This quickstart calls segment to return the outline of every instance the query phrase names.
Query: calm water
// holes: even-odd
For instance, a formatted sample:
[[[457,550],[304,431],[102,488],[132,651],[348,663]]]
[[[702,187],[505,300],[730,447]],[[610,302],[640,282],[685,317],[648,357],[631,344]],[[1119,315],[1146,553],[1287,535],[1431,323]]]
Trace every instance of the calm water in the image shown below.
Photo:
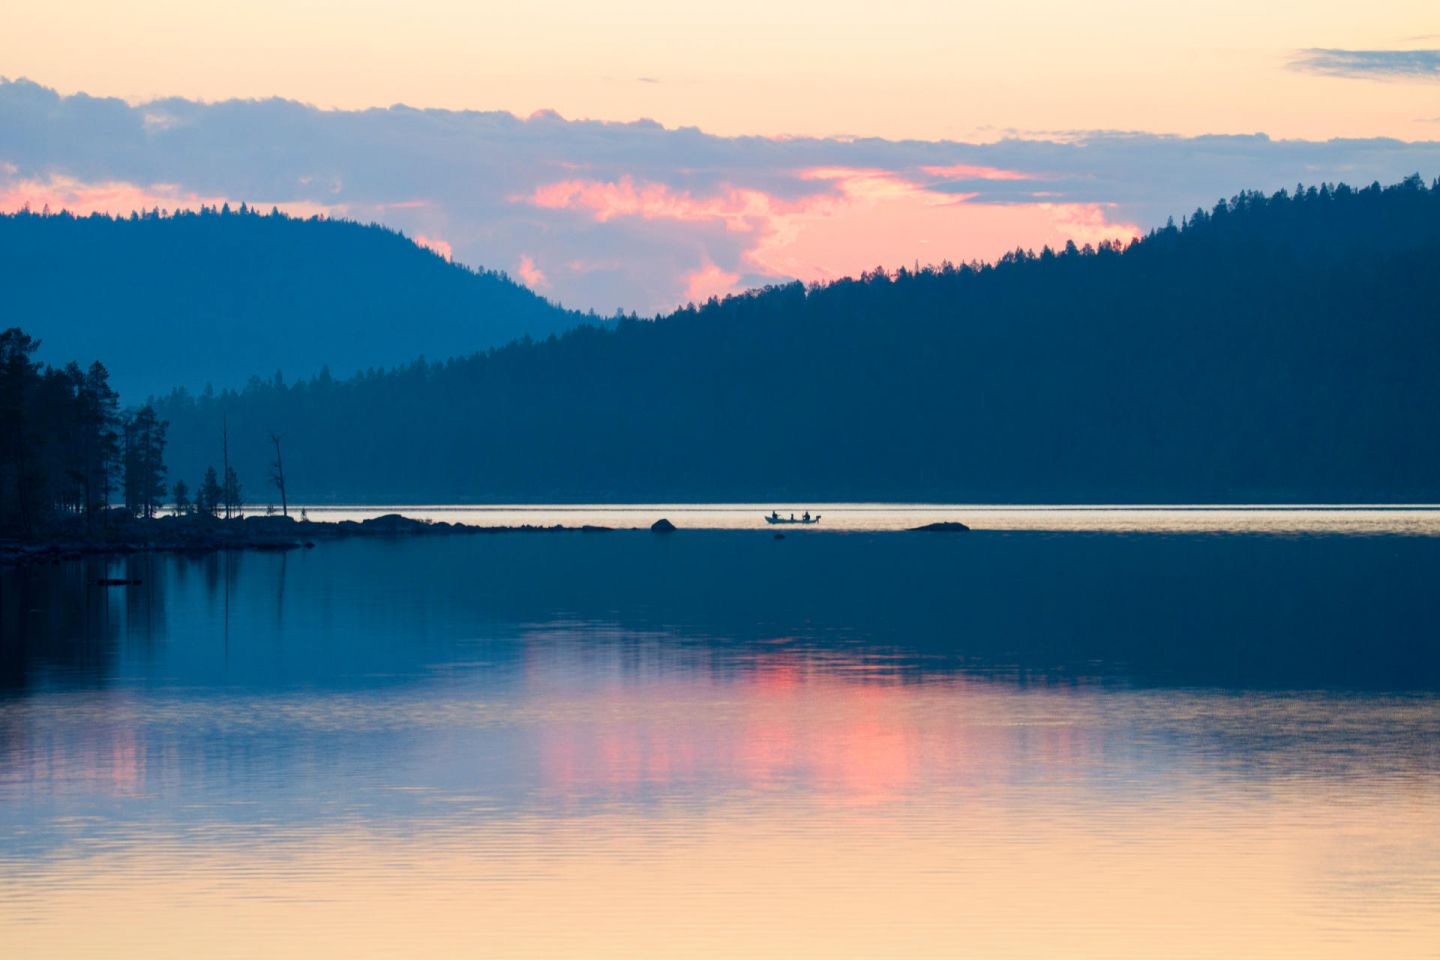
[[[1424,536],[1003,533],[773,537],[752,531],[519,534],[342,542],[287,554],[145,557],[0,571],[0,942],[9,957],[1440,957],[1440,539]],[[91,586],[99,575],[140,577],[142,587]]]
[[[361,520],[396,511],[415,518],[489,526],[550,525],[579,526],[586,524],[619,528],[645,528],[662,516],[686,529],[781,529],[787,532],[849,531],[899,531],[941,521],[960,521],[977,530],[1005,531],[1202,532],[1316,533],[1440,535],[1440,505],[1390,505],[1382,507],[1346,505],[1252,506],[1063,506],[1033,505],[756,503],[752,504],[686,504],[442,505],[323,505],[303,507],[313,520]],[[783,517],[802,517],[805,511],[822,516],[819,526],[769,528],[763,518],[773,510]]]

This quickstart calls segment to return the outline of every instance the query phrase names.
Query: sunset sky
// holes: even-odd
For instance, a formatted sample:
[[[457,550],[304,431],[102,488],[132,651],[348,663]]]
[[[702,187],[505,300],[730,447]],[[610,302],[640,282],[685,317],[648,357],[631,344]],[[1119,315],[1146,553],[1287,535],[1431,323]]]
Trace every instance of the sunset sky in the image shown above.
[[[1011,248],[1125,237],[1243,189],[1440,175],[1440,8],[1431,0],[1158,3],[1151,0],[1003,5],[901,0],[887,4],[740,1],[712,7],[649,1],[489,5],[446,0],[260,0],[243,4],[170,0],[35,2],[8,3],[0,45],[0,205],[117,211],[241,201],[385,222],[466,263],[505,270],[547,296],[581,308],[653,310],[778,279],[821,280],[877,266],[992,257]]]

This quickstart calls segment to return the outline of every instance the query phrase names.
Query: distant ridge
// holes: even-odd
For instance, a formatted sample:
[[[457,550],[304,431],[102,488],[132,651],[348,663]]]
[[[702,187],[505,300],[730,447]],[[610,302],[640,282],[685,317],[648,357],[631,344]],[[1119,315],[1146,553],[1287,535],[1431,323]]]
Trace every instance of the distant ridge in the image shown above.
[[[391,502],[612,500],[1088,502],[1440,502],[1440,191],[1415,177],[1389,187],[1327,186],[1268,196],[1247,192],[1126,246],[1013,253],[999,262],[873,273],[815,288],[789,284],[688,308],[654,321],[624,320],[608,331],[582,327],[558,338],[354,380],[265,385],[214,398],[173,397],[159,406],[170,425],[172,476],[189,480],[217,457],[221,418],[229,417],[232,461],[263,500],[269,431],[284,432],[292,503],[299,499]]]
[[[551,304],[502,274],[462,267],[384,227],[322,218],[303,219],[241,207],[163,215],[155,212],[120,218],[25,212],[0,216],[0,278],[5,326],[19,326],[43,341],[39,358],[53,362],[103,360],[125,402],[182,386],[194,391],[243,386],[251,376],[309,377],[326,368],[339,378],[425,356],[441,358],[472,353],[528,335],[538,339],[572,327],[586,318]]]

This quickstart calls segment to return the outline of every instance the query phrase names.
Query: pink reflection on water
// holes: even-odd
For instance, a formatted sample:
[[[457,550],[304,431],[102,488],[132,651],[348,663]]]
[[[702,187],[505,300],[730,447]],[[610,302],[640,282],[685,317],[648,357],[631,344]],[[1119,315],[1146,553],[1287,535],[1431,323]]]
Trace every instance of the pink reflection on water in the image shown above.
[[[1079,730],[1062,724],[1037,731],[987,721],[984,704],[997,696],[986,682],[954,676],[920,682],[883,661],[774,646],[734,662],[717,661],[712,653],[669,649],[646,640],[626,647],[607,664],[597,664],[594,651],[577,651],[551,639],[539,636],[526,647],[527,698],[548,705],[537,748],[541,778],[549,789],[563,796],[603,795],[623,800],[646,790],[699,786],[761,794],[801,788],[842,806],[891,802],[938,780],[977,787],[1004,775],[1008,766],[997,761],[1018,751],[1038,755],[1057,772],[1099,754],[1098,746]],[[607,674],[607,682],[593,687],[574,683],[580,667]]]
[[[143,795],[151,768],[149,750],[142,722],[127,709],[122,697],[114,697],[105,714],[94,708],[75,711],[80,715],[59,729],[33,728],[21,718],[3,725],[4,736],[0,758],[0,782],[6,796],[59,797],[96,794],[113,797],[130,797]]]

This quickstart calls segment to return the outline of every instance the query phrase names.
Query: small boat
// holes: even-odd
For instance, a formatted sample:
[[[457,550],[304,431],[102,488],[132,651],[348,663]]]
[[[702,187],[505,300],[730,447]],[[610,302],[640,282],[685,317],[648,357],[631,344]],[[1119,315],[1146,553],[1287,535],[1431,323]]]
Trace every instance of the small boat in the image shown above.
[[[788,518],[781,517],[778,513],[772,511],[770,515],[763,517],[768,524],[780,524],[787,525],[791,524],[800,525],[810,525],[819,523],[821,519],[821,515],[816,514],[813,518],[807,512],[800,518],[796,518],[793,514]]]

